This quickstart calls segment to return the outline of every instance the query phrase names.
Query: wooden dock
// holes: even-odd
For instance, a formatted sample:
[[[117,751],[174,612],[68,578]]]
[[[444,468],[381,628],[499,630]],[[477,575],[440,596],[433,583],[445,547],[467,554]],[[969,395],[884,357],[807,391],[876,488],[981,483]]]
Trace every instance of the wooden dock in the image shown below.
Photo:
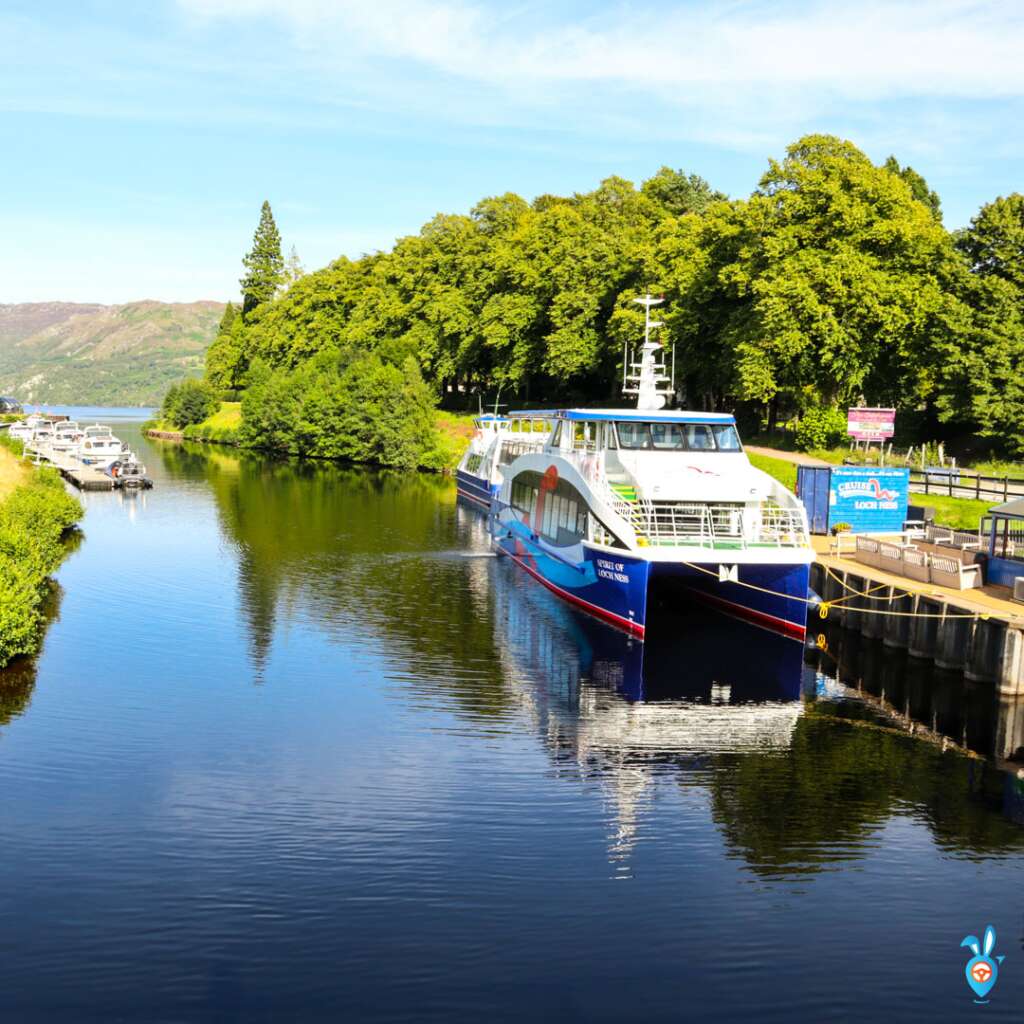
[[[54,451],[47,446],[41,445],[37,447],[29,445],[25,447],[26,455],[36,462],[47,462],[59,471],[61,475],[79,489],[85,491],[107,491],[115,489],[115,481],[100,468],[86,465],[66,454]]]
[[[851,556],[830,551],[828,537],[812,537],[818,558],[812,566],[811,585],[823,600],[824,619],[820,609],[809,609],[808,632],[813,635],[816,622],[834,621],[869,638],[881,639],[885,645],[906,649],[910,655],[934,661],[940,667],[963,671],[968,678],[996,683],[1001,697],[1024,697],[1024,604],[1011,601],[1009,588],[993,586],[960,590],[917,581],[857,561]]]

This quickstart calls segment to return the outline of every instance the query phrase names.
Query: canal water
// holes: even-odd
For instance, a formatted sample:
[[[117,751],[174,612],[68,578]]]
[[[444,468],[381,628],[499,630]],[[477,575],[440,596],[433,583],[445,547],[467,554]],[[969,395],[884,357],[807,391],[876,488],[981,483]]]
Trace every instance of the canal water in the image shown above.
[[[482,521],[442,478],[270,461],[216,448],[151,442],[121,419],[115,430],[139,449],[157,486],[143,495],[88,494],[81,539],[62,568],[43,650],[37,661],[0,673],[0,943],[4,1021],[628,1021],[1018,1020],[1024,1003],[1024,792],[1000,761],[1019,747],[1020,717],[986,686],[935,673],[897,653],[830,631],[817,652],[693,608],[682,608],[642,646],[573,611],[488,549]],[[973,1005],[960,940],[994,924],[1002,973],[986,1007]]]

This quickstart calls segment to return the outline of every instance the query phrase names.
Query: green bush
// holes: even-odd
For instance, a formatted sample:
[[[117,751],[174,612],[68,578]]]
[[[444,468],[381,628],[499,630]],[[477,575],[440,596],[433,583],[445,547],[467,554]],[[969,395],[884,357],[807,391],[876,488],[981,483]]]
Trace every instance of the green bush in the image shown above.
[[[200,423],[217,410],[219,403],[217,392],[206,382],[190,378],[171,386],[164,399],[161,410],[161,418],[179,429]]]
[[[795,445],[801,451],[832,448],[843,443],[847,436],[847,419],[845,413],[834,407],[812,407],[805,412],[797,428],[795,435]]]
[[[42,627],[41,608],[48,584],[48,578],[59,565],[65,554],[63,535],[84,514],[81,504],[67,493],[55,470],[36,470],[31,482],[16,488],[0,506],[0,668],[14,657],[33,653],[37,649]]]
[[[417,362],[409,356],[400,368],[373,355],[361,356],[344,367],[336,356],[324,353],[293,370],[281,369],[272,371],[259,362],[250,369],[247,390],[242,401],[242,426],[238,435],[243,445],[301,456],[368,462],[390,467],[442,469],[447,463],[434,422],[435,402],[431,388],[423,381]]]

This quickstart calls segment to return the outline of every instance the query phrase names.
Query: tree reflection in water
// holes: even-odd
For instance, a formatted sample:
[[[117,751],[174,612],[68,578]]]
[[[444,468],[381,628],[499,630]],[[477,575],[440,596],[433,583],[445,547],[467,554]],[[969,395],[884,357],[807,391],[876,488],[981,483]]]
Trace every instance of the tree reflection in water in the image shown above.
[[[926,824],[939,848],[975,859],[1019,851],[1024,845],[1017,780],[988,761],[910,735],[920,722],[934,739],[942,737],[998,761],[1022,746],[1021,714],[994,699],[992,688],[973,684],[856,638],[833,636],[834,655],[808,654],[795,643],[693,608],[673,608],[674,622],[653,624],[648,644],[637,643],[561,603],[510,565],[485,556],[488,551],[482,516],[454,507],[454,487],[440,478],[262,458],[184,445],[161,451],[170,473],[205,478],[214,494],[224,535],[239,553],[239,588],[258,677],[280,625],[302,615],[344,644],[366,633],[386,642],[389,656],[409,666],[401,681],[412,704],[426,696],[473,723],[502,720],[509,729],[526,723],[543,740],[558,774],[585,782],[598,780],[609,802],[609,855],[617,871],[627,872],[646,808],[658,786],[694,787],[709,795],[709,812],[729,850],[762,879],[805,877],[867,856],[877,832],[895,816],[910,815]]]

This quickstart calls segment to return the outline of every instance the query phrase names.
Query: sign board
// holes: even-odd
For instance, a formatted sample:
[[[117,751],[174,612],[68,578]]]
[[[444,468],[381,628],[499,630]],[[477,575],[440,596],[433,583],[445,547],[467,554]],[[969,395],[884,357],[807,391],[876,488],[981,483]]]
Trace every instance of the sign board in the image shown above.
[[[856,440],[873,441],[881,441],[892,437],[894,433],[895,409],[887,408],[849,408],[848,412],[847,425],[847,434]]]
[[[829,527],[839,523],[848,523],[854,533],[901,532],[907,516],[909,481],[909,470],[905,468],[889,468],[846,466],[831,468],[829,491]]]

